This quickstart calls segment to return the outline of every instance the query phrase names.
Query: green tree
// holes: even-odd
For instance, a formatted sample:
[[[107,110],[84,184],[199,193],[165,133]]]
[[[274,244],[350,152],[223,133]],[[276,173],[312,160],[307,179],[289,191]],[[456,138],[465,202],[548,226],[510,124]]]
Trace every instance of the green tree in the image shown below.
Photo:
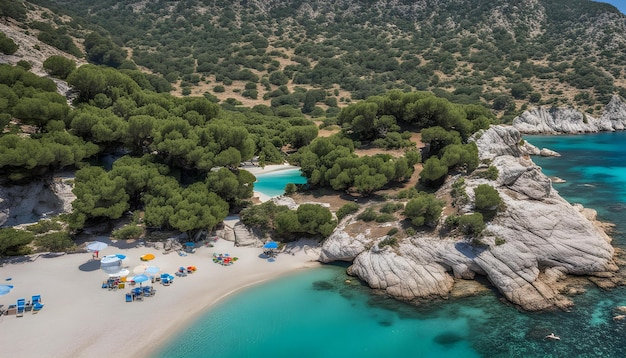
[[[404,212],[405,217],[410,220],[413,225],[417,227],[427,225],[433,227],[435,226],[441,214],[441,212],[444,206],[444,202],[438,199],[432,194],[421,192],[416,197],[408,201],[405,207]]]
[[[18,230],[13,228],[0,228],[0,257],[23,255],[30,253],[30,248],[26,246],[32,242],[34,238],[34,234],[30,232],[22,230]]]
[[[5,35],[4,33],[0,32],[0,52],[5,53],[3,54],[11,55],[15,53],[18,49],[18,45],[10,38]],[[5,0],[0,0],[1,1],[7,1]]]
[[[501,199],[496,189],[491,186],[487,184],[482,184],[477,186],[474,190],[475,198],[475,206],[477,210],[492,210],[497,209],[498,205],[501,203]]]

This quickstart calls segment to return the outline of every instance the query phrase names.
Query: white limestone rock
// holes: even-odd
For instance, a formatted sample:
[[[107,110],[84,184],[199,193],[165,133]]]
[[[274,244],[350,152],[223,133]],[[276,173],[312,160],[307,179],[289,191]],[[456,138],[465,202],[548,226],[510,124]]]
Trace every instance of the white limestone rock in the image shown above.
[[[550,181],[531,160],[520,156],[519,145],[521,135],[512,127],[493,126],[476,138],[480,158],[489,158],[500,173],[496,181],[469,177],[465,178],[467,195],[473,201],[473,189],[480,184],[490,184],[498,191],[503,203],[501,211],[486,224],[485,236],[481,238],[482,244],[471,244],[471,238],[428,237],[422,234],[402,239],[397,247],[378,247],[381,238],[368,237],[365,233],[352,236],[345,232],[346,224],[342,225],[323,243],[321,261],[354,260],[349,271],[370,285],[402,300],[411,300],[416,298],[447,297],[456,279],[473,279],[476,274],[483,275],[510,301],[527,310],[538,310],[569,307],[573,302],[559,293],[560,282],[566,275],[593,275],[606,278],[618,269],[612,259],[614,251],[608,236],[588,219],[591,215],[580,206],[573,206],[560,197],[552,187]],[[445,184],[437,195],[443,195],[451,189]]]
[[[521,132],[531,134],[561,134],[588,133],[606,131],[623,130],[626,126],[626,105],[619,96],[613,96],[611,100],[606,106],[600,118],[595,118],[588,114],[576,110],[572,108],[546,108],[542,107],[536,108],[526,111],[512,121],[512,125]]]

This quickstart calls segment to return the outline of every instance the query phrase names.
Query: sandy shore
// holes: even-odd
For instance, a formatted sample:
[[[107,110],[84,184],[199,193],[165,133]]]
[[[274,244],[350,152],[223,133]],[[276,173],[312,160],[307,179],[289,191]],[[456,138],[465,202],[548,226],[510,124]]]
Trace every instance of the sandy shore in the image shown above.
[[[68,254],[57,257],[40,256],[31,261],[4,264],[0,271],[0,283],[15,285],[14,289],[0,299],[5,308],[21,297],[30,300],[32,295],[41,294],[44,307],[39,313],[26,312],[23,317],[3,316],[0,320],[0,342],[3,357],[144,357],[155,351],[178,331],[226,296],[240,289],[302,269],[318,266],[305,241],[292,245],[295,255],[279,254],[274,263],[260,257],[262,248],[242,248],[220,239],[212,247],[202,246],[193,254],[180,257],[175,251],[166,255],[142,246],[120,249],[113,243],[100,254],[107,255],[121,253],[127,256],[123,263],[133,273],[133,268],[141,264],[140,255],[153,252],[157,257],[149,263],[173,275],[180,266],[196,265],[198,271],[185,277],[176,277],[172,286],[153,285],[157,291],[154,297],[144,298],[143,302],[125,303],[125,294],[129,289],[111,291],[101,288],[102,281],[109,276],[99,269],[99,261],[92,259],[92,253]],[[212,253],[227,253],[240,259],[231,266],[222,266],[212,261]]]

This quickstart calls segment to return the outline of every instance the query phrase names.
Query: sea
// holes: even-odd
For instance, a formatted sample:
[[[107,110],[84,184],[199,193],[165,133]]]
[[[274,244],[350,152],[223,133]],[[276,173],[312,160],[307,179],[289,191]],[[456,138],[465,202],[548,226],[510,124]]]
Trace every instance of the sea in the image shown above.
[[[300,169],[289,169],[285,170],[280,170],[262,174],[256,174],[257,181],[254,184],[254,190],[262,193],[270,197],[275,197],[284,194],[285,186],[290,183],[297,184],[304,184],[307,182],[306,177],[302,176]]]
[[[526,313],[505,302],[495,290],[472,297],[434,302],[416,307],[377,294],[355,279],[346,275],[346,265],[326,265],[318,268],[303,271],[241,291],[211,308],[184,330],[173,333],[171,338],[154,357],[373,357],[390,356],[413,357],[626,357],[626,321],[614,321],[617,306],[626,306],[626,290],[621,288],[605,291],[589,286],[586,292],[573,297],[575,305],[570,312]],[[549,148],[563,155],[557,158],[532,158],[547,175],[561,178],[566,182],[552,185],[566,199],[597,210],[601,220],[615,223],[614,245],[623,248],[626,244],[626,155],[623,149],[626,142],[626,132],[568,136],[525,136],[526,140],[541,148]],[[560,337],[558,341],[544,338],[551,332]]]

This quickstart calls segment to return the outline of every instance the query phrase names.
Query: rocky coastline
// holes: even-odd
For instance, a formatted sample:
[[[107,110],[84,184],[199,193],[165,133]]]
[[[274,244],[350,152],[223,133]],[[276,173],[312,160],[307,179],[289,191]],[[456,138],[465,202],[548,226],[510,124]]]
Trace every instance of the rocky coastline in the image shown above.
[[[624,130],[626,127],[626,104],[619,96],[614,95],[604,109],[602,114],[599,118],[595,118],[588,114],[576,110],[572,108],[551,108],[539,107],[527,111],[513,120],[512,126],[522,133],[529,134],[545,134],[550,135],[563,134],[594,133],[604,131],[611,131]]]
[[[371,287],[398,299],[412,302],[430,298],[448,298],[453,296],[454,287],[463,281],[484,277],[499,291],[506,300],[526,310],[533,311],[556,309],[567,309],[574,304],[566,294],[581,291],[572,285],[580,282],[579,276],[588,276],[601,287],[606,288],[625,283],[623,278],[616,274],[619,270],[610,238],[595,221],[595,211],[567,203],[552,187],[552,183],[528,157],[519,131],[512,127],[493,126],[488,130],[477,134],[473,139],[477,144],[481,161],[496,166],[500,174],[496,181],[468,176],[464,179],[468,189],[481,184],[489,184],[497,189],[505,207],[488,223],[479,244],[470,238],[439,235],[444,216],[437,229],[402,239],[397,247],[379,245],[386,237],[370,237],[365,234],[351,235],[344,229],[355,221],[355,217],[344,220],[331,236],[322,244],[320,262],[330,262],[339,260],[352,262],[348,272],[364,281]],[[436,193],[441,198],[449,193],[453,177]],[[470,212],[473,190],[465,190],[471,200],[463,210]],[[577,277],[574,282],[567,277]]]

